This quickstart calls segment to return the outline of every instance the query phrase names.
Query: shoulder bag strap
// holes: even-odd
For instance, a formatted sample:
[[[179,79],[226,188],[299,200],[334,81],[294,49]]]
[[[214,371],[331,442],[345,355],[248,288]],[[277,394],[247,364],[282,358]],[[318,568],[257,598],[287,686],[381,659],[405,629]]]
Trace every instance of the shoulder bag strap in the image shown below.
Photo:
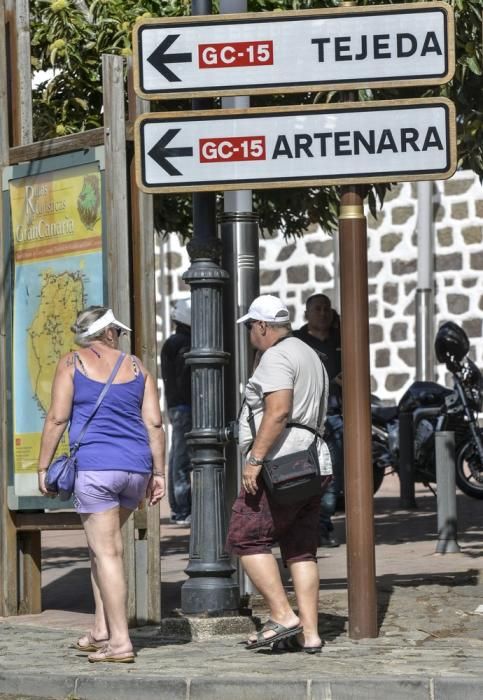
[[[247,422],[249,426],[252,436],[254,442],[256,435],[254,416],[252,409],[248,403],[244,398],[239,415],[241,414],[241,411],[244,405],[246,405],[248,414],[247,417]],[[250,448],[251,450],[251,445]]]
[[[319,427],[323,408],[325,385],[325,377],[324,380],[324,385],[318,412],[317,423],[317,428],[315,429],[297,422],[288,422],[285,427],[293,427],[302,428],[310,432],[317,437],[322,438],[322,436],[319,432]]]
[[[72,456],[79,448],[88,426],[98,409],[106,395],[116,375],[125,356],[125,352],[122,352],[115,364],[111,373],[107,381],[99,395],[94,408],[79,434],[78,438],[71,451]]]
[[[317,424],[317,428],[315,429],[300,423],[291,421],[286,423],[286,428],[296,427],[304,429],[312,433],[316,437],[322,438],[322,435],[318,431],[323,408],[325,385],[325,377],[324,379],[324,385],[318,411]],[[254,441],[255,440],[256,434],[254,415],[252,410],[246,399],[244,399],[238,416],[240,416],[243,405],[246,404],[248,412],[247,420]],[[276,342],[280,342],[289,336],[288,335]]]

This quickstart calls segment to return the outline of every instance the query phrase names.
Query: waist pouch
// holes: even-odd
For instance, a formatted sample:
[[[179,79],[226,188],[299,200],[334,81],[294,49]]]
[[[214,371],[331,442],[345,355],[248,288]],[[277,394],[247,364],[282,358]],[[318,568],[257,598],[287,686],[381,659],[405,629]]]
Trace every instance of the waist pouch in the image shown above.
[[[265,461],[262,468],[262,476],[266,487],[272,499],[276,502],[282,504],[291,504],[306,500],[311,497],[322,494],[322,483],[317,448],[317,435],[309,447],[310,448]]]

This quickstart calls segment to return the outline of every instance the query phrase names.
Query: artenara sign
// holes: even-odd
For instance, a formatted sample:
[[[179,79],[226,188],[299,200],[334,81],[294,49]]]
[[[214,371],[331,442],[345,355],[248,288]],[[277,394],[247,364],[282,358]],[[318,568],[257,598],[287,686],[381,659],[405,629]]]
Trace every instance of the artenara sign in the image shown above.
[[[149,114],[139,117],[135,126],[136,176],[139,188],[148,193],[287,187],[383,182],[449,178],[456,169],[456,133],[454,105],[444,97],[403,101],[388,101],[245,110],[215,110],[202,112]]]
[[[442,2],[415,2],[417,3],[288,12],[141,20],[133,30],[135,90],[139,95],[148,99],[227,94],[285,92],[399,85],[441,84],[451,79],[454,73],[454,20],[451,6]]]

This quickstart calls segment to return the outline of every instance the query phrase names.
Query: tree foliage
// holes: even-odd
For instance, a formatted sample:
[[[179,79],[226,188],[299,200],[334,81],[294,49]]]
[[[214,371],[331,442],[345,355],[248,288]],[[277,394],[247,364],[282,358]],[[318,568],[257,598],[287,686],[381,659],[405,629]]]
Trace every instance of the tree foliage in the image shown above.
[[[36,140],[82,131],[102,125],[102,106],[101,57],[104,52],[131,56],[131,28],[139,17],[189,15],[192,10],[190,0],[30,0],[33,71],[53,69],[54,77],[40,84],[34,91],[34,130]],[[482,35],[482,16],[483,0],[449,0],[455,9],[456,33],[456,71],[454,79],[447,85],[428,88],[404,88],[388,90],[361,90],[358,95],[361,100],[417,97],[422,96],[447,96],[455,102],[458,115],[458,150],[460,167],[471,169],[483,177],[483,113],[481,104],[483,60]],[[339,195],[336,187],[254,191],[254,204],[263,228],[269,231],[280,229],[287,235],[301,235],[311,223],[319,222],[327,231],[336,227]],[[161,233],[175,231],[188,238],[191,230],[190,197],[162,195],[156,196],[155,217],[156,228]],[[341,3],[337,0],[250,0],[248,10],[254,12],[336,7]],[[256,97],[251,104],[299,104],[340,100],[340,92],[315,94],[311,93]],[[382,202],[387,185],[370,188],[369,202],[374,212],[377,200]],[[154,105],[158,111],[186,109],[189,103],[185,100]],[[381,4],[381,0],[359,0],[358,6]]]

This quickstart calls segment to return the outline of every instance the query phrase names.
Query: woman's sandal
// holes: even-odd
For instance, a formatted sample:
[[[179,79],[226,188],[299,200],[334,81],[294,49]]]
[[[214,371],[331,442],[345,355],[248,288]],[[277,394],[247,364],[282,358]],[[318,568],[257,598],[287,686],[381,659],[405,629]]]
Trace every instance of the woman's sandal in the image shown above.
[[[89,630],[84,636],[78,639],[76,643],[71,646],[76,649],[83,652],[95,652],[105,646],[109,639],[95,639],[91,632]],[[87,640],[87,644],[81,644],[81,642],[85,637]]]
[[[298,652],[304,652],[311,655],[320,654],[322,650],[322,645],[312,646],[304,646],[299,643],[295,636],[287,639],[283,639],[276,643],[274,647],[274,651],[281,652],[289,652],[293,653]]]
[[[269,619],[263,626],[261,630],[257,632],[256,640],[247,642],[246,647],[248,649],[254,649],[271,645],[280,640],[292,637],[297,634],[301,633],[303,631],[303,627],[297,624],[295,627],[286,627],[281,624]],[[272,630],[275,634],[269,637],[265,637],[264,633]]]
[[[111,663],[134,663],[135,660],[134,651],[126,652],[113,652],[109,644],[105,644],[102,648],[98,649],[95,653],[88,656],[88,661],[91,663],[100,663],[104,662]]]

